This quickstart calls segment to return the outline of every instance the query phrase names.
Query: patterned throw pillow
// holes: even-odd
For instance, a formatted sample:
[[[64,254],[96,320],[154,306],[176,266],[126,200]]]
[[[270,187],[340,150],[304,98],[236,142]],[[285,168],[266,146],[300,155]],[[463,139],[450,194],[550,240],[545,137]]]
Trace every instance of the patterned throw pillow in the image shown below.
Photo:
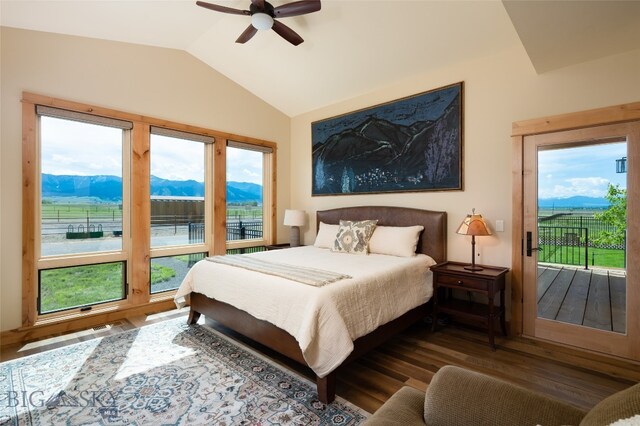
[[[366,255],[369,252],[368,247],[369,241],[375,229],[378,220],[350,221],[341,220],[339,230],[332,251],[337,252],[349,253]]]

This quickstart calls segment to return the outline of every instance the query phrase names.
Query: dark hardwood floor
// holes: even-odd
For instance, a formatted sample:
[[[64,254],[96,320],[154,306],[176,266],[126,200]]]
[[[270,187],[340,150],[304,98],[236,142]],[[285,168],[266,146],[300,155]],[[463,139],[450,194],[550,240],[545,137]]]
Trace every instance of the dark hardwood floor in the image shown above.
[[[488,345],[486,332],[454,324],[439,328],[436,332],[430,332],[427,324],[417,324],[356,362],[342,368],[337,381],[337,395],[372,413],[396,391],[406,385],[425,391],[431,379],[441,366],[455,365],[486,374],[565,401],[580,408],[587,410],[609,395],[626,388],[640,381],[640,364],[538,341],[522,338],[496,337],[498,349],[493,353]],[[282,358],[260,345],[252,344],[259,350],[313,380],[311,371]]]
[[[444,365],[456,365],[487,374],[560,399],[584,409],[589,409],[603,398],[640,381],[640,364],[595,354],[578,351],[565,347],[522,338],[497,337],[498,350],[494,352],[490,350],[485,332],[454,324],[438,328],[437,332],[430,332],[428,324],[417,324],[356,362],[342,368],[337,383],[337,394],[356,405],[372,413],[398,389],[405,385],[425,390],[436,371]],[[158,314],[147,317],[134,317],[97,330],[91,330],[54,337],[23,345],[3,348],[1,355],[3,361],[78,342],[84,340],[108,335],[181,316],[186,320],[187,310],[181,310]],[[310,370],[236,334],[212,322],[207,324],[251,345],[256,349],[312,380],[313,376]]]

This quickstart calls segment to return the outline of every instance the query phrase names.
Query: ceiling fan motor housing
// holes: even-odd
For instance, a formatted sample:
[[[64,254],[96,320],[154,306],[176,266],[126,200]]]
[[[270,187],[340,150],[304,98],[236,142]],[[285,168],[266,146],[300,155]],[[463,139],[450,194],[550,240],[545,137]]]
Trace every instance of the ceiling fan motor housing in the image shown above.
[[[252,15],[256,13],[264,13],[272,17],[273,18],[275,17],[274,6],[269,3],[265,1],[264,4],[264,8],[262,9],[258,8],[255,4],[251,4],[249,9]]]

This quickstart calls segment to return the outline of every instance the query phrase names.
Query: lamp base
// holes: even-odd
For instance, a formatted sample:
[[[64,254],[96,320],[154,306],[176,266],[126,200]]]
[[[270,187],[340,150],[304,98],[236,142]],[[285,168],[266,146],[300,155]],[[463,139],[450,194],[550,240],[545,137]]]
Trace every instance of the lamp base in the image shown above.
[[[290,247],[296,247],[300,246],[300,228],[297,226],[291,226],[290,229]]]
[[[482,271],[484,268],[474,265],[469,265],[464,267],[465,270],[474,271]]]

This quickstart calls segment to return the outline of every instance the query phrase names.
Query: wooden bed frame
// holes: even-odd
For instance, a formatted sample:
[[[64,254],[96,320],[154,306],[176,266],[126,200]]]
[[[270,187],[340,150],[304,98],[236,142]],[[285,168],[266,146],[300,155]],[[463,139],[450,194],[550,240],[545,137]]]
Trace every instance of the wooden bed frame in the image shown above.
[[[320,222],[331,224],[338,224],[340,220],[355,220],[378,219],[378,226],[404,226],[421,225],[425,228],[418,243],[417,252],[427,254],[439,263],[446,260],[447,226],[447,213],[442,212],[396,207],[386,207],[364,206],[317,211],[317,228]],[[307,365],[298,343],[292,335],[270,323],[255,318],[246,312],[227,304],[194,292],[190,296],[190,312],[187,324],[195,324],[202,314],[243,335],[272,349],[306,366]],[[355,340],[353,351],[339,368],[359,357],[423,318],[427,315],[427,302],[413,309],[396,319],[379,327],[372,332]],[[317,391],[319,400],[327,405],[335,399],[336,369],[323,378],[317,377]]]

